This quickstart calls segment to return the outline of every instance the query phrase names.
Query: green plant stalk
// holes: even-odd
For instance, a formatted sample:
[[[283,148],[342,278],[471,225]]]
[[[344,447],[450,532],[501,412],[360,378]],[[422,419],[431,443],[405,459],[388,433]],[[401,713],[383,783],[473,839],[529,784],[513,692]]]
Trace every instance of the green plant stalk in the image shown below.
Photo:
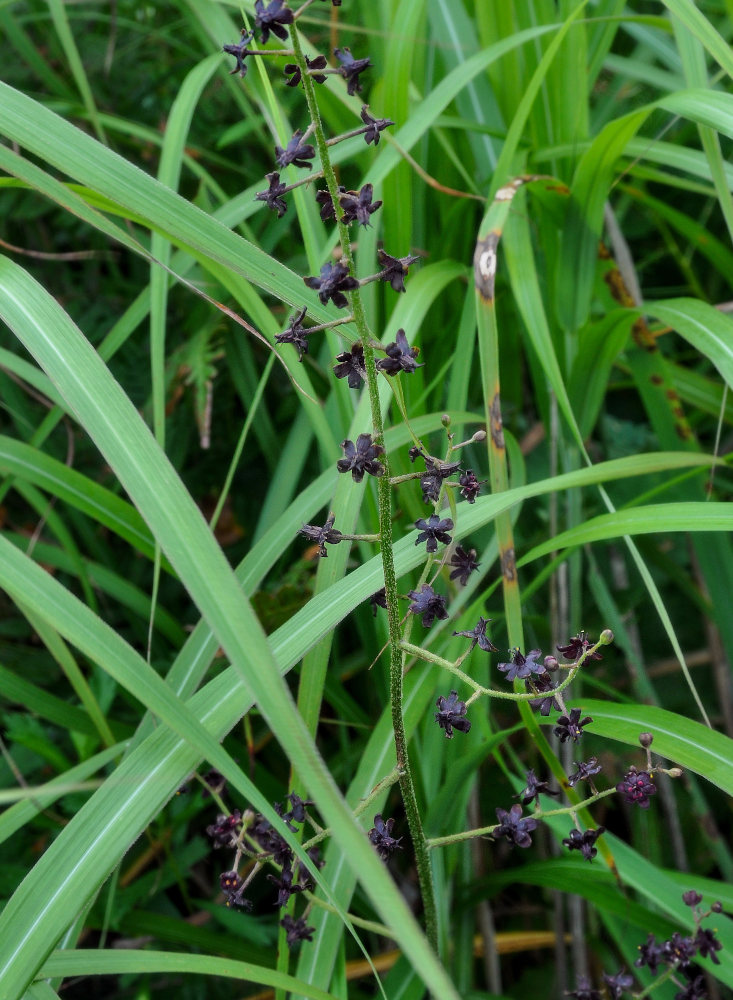
[[[396,575],[393,552],[391,491],[389,463],[386,453],[383,457],[384,473],[377,482],[380,531],[380,550],[383,564],[388,621],[390,660],[390,698],[397,765],[400,775],[400,787],[413,846],[424,909],[426,935],[436,954],[438,949],[437,911],[432,878],[432,866],[419,811],[409,758],[403,715],[403,658],[400,644],[402,640]],[[324,176],[334,207],[338,206],[338,186],[329,155],[315,93],[315,85],[308,72],[297,28],[294,24],[289,30],[297,64],[301,70],[303,86]],[[362,343],[375,442],[383,444],[384,434],[376,366],[369,328],[359,288],[350,293],[354,320]],[[348,229],[339,219],[335,211],[343,257],[351,275],[355,276],[354,260]]]

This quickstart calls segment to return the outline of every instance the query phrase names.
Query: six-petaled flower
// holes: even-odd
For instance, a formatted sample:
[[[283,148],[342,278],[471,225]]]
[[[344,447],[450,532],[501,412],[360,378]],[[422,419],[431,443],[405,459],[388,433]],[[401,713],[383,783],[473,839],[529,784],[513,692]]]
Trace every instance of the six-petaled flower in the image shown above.
[[[333,527],[335,519],[335,514],[331,511],[324,525],[320,527],[305,524],[299,529],[299,533],[318,545],[319,549],[318,553],[323,559],[327,557],[326,543],[331,544],[338,544],[342,539],[342,533]]]
[[[398,329],[396,336],[396,340],[385,348],[387,357],[379,360],[376,365],[378,369],[389,375],[395,375],[401,371],[412,373],[424,364],[418,364],[416,360],[420,350],[415,347],[410,347],[403,329]]]
[[[528,769],[526,773],[526,787],[515,797],[520,799],[522,805],[526,806],[535,801],[539,804],[539,794],[542,793],[550,795],[560,795],[559,791],[551,789],[547,780],[539,780],[535,774],[533,769]]]
[[[497,647],[493,644],[487,635],[486,630],[491,620],[480,616],[477,625],[471,631],[454,631],[452,635],[465,637],[471,639],[471,646],[469,652],[473,650],[477,644],[483,650],[487,652],[497,651]]]
[[[629,803],[635,804],[644,809],[648,808],[650,796],[655,795],[657,790],[648,771],[638,771],[633,765],[624,776],[623,780],[616,785],[616,790],[625,796],[625,800]]]
[[[471,572],[477,572],[480,564],[476,559],[476,549],[464,550],[462,546],[458,545],[456,547],[449,565],[454,568],[450,575],[450,580],[458,579],[463,586],[467,585]]]
[[[409,255],[403,258],[395,258],[388,254],[380,248],[377,253],[380,266],[382,269],[379,276],[380,280],[388,281],[395,292],[405,292],[404,279],[408,274],[410,265],[419,259],[418,257]]]
[[[368,57],[359,59],[354,58],[349,48],[345,46],[340,49],[335,49],[334,54],[342,65],[339,68],[339,73],[347,82],[347,93],[351,96],[362,90],[359,78],[360,74],[372,66],[370,59]]]
[[[309,74],[315,83],[320,84],[324,83],[326,79],[326,75],[311,71],[323,69],[327,67],[327,61],[325,56],[319,55],[312,60],[306,54],[305,61]],[[289,63],[284,66],[284,74],[288,79],[285,86],[293,87],[297,86],[301,81],[302,77],[301,70],[298,64]]]
[[[348,386],[353,389],[359,389],[363,384],[366,377],[366,371],[363,348],[360,342],[355,342],[350,351],[343,352],[336,357],[337,364],[332,368],[337,378],[347,378]]]
[[[634,983],[634,979],[623,967],[614,975],[603,974],[603,978],[609,995],[610,1000],[620,1000],[624,992],[630,990]]]
[[[373,617],[377,617],[378,608],[387,609],[386,591],[384,588],[372,594],[369,599]]]
[[[442,595],[437,594],[429,584],[423,584],[420,591],[409,591],[408,596],[412,602],[408,607],[409,612],[421,616],[423,627],[430,627],[436,619],[443,620],[448,618],[445,599]]]
[[[269,185],[268,190],[256,193],[255,200],[265,201],[269,208],[277,212],[279,219],[287,210],[287,203],[282,196],[287,191],[287,186],[280,181],[280,176],[279,172],[275,171],[266,175]]]
[[[365,473],[378,477],[384,475],[384,467],[377,457],[385,451],[382,446],[374,443],[370,434],[360,434],[355,445],[349,438],[340,443],[345,457],[337,461],[337,468],[340,473],[351,472],[353,480],[357,483],[361,482]]]
[[[340,220],[345,225],[357,220],[364,227],[370,226],[370,216],[382,206],[382,200],[372,202],[373,190],[373,184],[367,183],[358,191],[347,191],[340,195],[339,201],[343,214]]]
[[[460,462],[439,462],[425,457],[426,472],[420,479],[420,483],[424,502],[435,502],[439,499],[443,481],[459,468]],[[417,448],[417,458],[421,452]],[[414,461],[412,454],[410,459]]]
[[[361,110],[360,116],[366,127],[364,131],[365,139],[367,144],[373,143],[375,146],[379,144],[381,131],[396,123],[386,118],[377,119],[370,115],[368,111],[368,105],[364,105]]]
[[[564,715],[559,717],[556,725],[554,729],[554,733],[559,739],[563,743],[569,740],[576,742],[583,735],[583,727],[589,724],[593,721],[591,717],[586,717],[581,720],[581,709],[577,708],[573,708],[570,712],[569,716]]]
[[[385,821],[380,813],[374,816],[374,826],[368,833],[369,840],[375,847],[380,857],[386,861],[394,851],[401,848],[401,842],[402,838],[394,838],[392,835],[395,819],[391,818]]]
[[[306,921],[302,918],[295,919],[288,913],[280,923],[286,932],[286,943],[288,948],[292,948],[300,941],[306,940],[311,941],[315,928],[306,926]]]
[[[478,496],[483,481],[479,481],[472,469],[468,469],[459,476],[459,484],[461,488],[460,493],[469,503],[473,504]]]
[[[309,161],[315,157],[315,149],[313,145],[301,141],[304,133],[300,129],[295,131],[284,150],[280,145],[275,145],[276,163],[282,168],[290,164],[299,167],[305,167],[312,170],[312,165]]]
[[[230,75],[238,72],[243,79],[246,75],[248,68],[245,61],[250,52],[248,45],[252,40],[254,36],[254,32],[249,32],[245,29],[241,29],[241,42],[233,44],[224,44],[223,51],[228,54],[236,56],[236,63],[234,69],[230,71]]]
[[[291,895],[302,892],[304,887],[301,884],[293,882],[293,871],[288,868],[283,868],[279,878],[268,873],[267,878],[276,886],[278,893],[276,905],[280,907],[287,905]]]
[[[438,542],[448,545],[451,541],[451,537],[447,532],[453,528],[453,522],[450,518],[442,519],[436,514],[432,514],[428,520],[421,518],[414,523],[419,532],[415,544],[416,545],[426,542],[426,553],[436,553]]]
[[[335,211],[334,204],[328,189],[325,189],[319,189],[316,193],[316,202],[321,206],[320,211],[320,217],[323,222],[335,218]],[[338,188],[339,194],[345,193],[346,189],[342,184]]]
[[[348,301],[343,293],[347,291],[351,291],[359,286],[358,280],[349,275],[348,268],[340,263],[333,264],[327,261],[321,268],[319,277],[308,276],[303,279],[307,286],[318,291],[320,301],[325,304],[330,300],[339,308],[344,308],[348,305]]]
[[[545,717],[548,716],[551,710],[561,711],[561,706],[554,694],[555,685],[550,674],[546,672],[537,676],[530,677],[525,680],[525,686],[528,693],[534,692],[541,696],[537,699],[533,699],[528,703],[535,709],[539,709],[541,716]]]
[[[436,704],[438,710],[435,714],[435,720],[440,727],[444,729],[446,738],[452,739],[454,729],[467,734],[471,727],[471,723],[466,717],[467,705],[459,699],[456,691],[451,690],[448,699],[443,696],[438,697]]]
[[[508,811],[496,807],[496,815],[499,823],[491,833],[495,840],[502,836],[511,843],[521,848],[529,848],[532,844],[530,833],[537,828],[537,821],[531,817],[522,817],[522,805],[516,804]]]
[[[638,946],[639,956],[634,963],[637,967],[648,966],[652,974],[656,974],[659,965],[663,962],[665,958],[663,945],[658,942],[653,934],[649,932],[647,940],[644,944]]]
[[[531,650],[525,657],[516,646],[512,651],[511,661],[498,664],[498,669],[506,674],[506,680],[511,681],[518,679],[524,680],[533,674],[540,675],[546,672],[544,664],[537,661],[542,654],[540,649]]]
[[[245,882],[236,871],[232,870],[221,873],[220,878],[220,886],[225,898],[225,903],[227,907],[237,906],[247,911],[251,911],[254,905],[243,896],[245,886]]]
[[[288,34],[285,25],[293,23],[293,12],[285,6],[284,0],[273,0],[265,7],[263,0],[256,0],[255,7],[255,28],[261,31],[261,44],[266,44],[271,32],[281,40],[287,40]]]
[[[280,334],[275,334],[275,340],[277,344],[290,343],[294,345],[298,352],[299,361],[301,361],[304,354],[308,353],[308,342],[307,340],[308,330],[302,325],[308,308],[304,308],[300,313],[293,317],[287,329]]]
[[[569,834],[568,838],[563,839],[562,843],[570,850],[579,850],[584,858],[590,862],[597,855],[597,849],[594,845],[597,840],[605,831],[605,827],[600,826],[595,829],[587,829],[582,832],[576,829],[572,829]]]
[[[577,635],[570,639],[568,643],[564,645],[557,645],[556,648],[566,659],[573,661],[577,660],[581,654],[590,649],[594,644],[587,637],[586,632],[581,630]],[[602,655],[596,651],[587,655],[586,660],[602,660]]]
[[[588,780],[594,775],[599,773],[602,768],[595,756],[591,756],[587,762],[575,762],[576,772],[568,777],[568,784],[573,788],[580,780]]]

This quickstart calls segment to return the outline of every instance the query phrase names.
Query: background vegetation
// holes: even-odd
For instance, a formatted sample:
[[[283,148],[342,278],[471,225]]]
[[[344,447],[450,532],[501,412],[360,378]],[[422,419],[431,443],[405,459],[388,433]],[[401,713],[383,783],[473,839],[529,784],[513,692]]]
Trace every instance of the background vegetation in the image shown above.
[[[332,149],[339,182],[356,189],[369,180],[384,205],[356,238],[359,275],[375,273],[376,248],[417,257],[403,296],[378,283],[362,291],[372,331],[386,345],[404,327],[426,366],[399,379],[412,428],[436,455],[445,449],[444,413],[460,441],[487,424],[494,381],[500,386],[509,475],[504,491],[459,504],[455,538],[477,550],[480,567],[464,588],[441,578],[451,617],[411,636],[449,659],[462,651],[453,634],[488,616],[499,657],[475,649],[464,669],[485,683],[510,644],[549,653],[579,631],[613,630],[616,642],[574,682],[571,702],[593,717],[581,749],[603,763],[598,787],[613,787],[630,765],[645,765],[637,734],[652,731],[655,754],[685,771],[677,782],[660,775],[651,808],[640,812],[613,795],[590,810],[608,848],[590,864],[562,848],[568,816],[540,824],[528,851],[478,838],[431,850],[443,971],[420,929],[421,907],[400,793],[386,785],[355,819],[354,809],[395,767],[384,615],[373,617],[368,598],[384,581],[373,543],[342,544],[321,561],[297,530],[334,512],[342,531],[376,531],[376,490],[336,474],[341,442],[371,428],[367,398],[331,375],[335,355],[346,348],[336,330],[313,336],[305,359],[273,339],[303,305],[318,323],[338,316],[302,285],[334,252],[333,225],[321,223],[311,187],[296,189],[281,220],[254,197],[273,168],[273,147],[308,125],[302,91],[283,87],[282,59],[255,61],[242,81],[220,48],[237,40],[250,9],[211,0],[110,4],[0,0],[0,213],[4,221],[0,262],[0,710],[2,714],[0,997],[234,997],[262,995],[365,998],[383,993],[392,1000],[423,997],[561,997],[582,976],[630,968],[645,937],[693,929],[681,892],[694,888],[733,911],[730,797],[733,787],[731,472],[733,328],[730,318],[733,110],[730,0],[633,0],[345,0],[341,8],[315,2],[297,22],[309,54],[345,46],[373,61],[360,96],[334,75],[317,91],[325,130],[333,135],[358,127],[361,104],[396,122],[376,148],[354,138]],[[546,771],[530,731],[538,719],[503,702],[471,706],[472,731],[447,742],[434,720],[434,701],[457,683],[434,665],[408,660],[404,710],[418,799],[429,838],[488,825],[524,786],[527,766]],[[289,956],[265,877],[252,884],[253,914],[222,907],[218,876],[230,863],[204,834],[220,809],[189,776],[212,766],[228,778],[225,807],[271,812],[292,788],[315,801],[310,813],[331,832],[310,923],[315,937]],[[422,559],[411,530],[426,511],[416,482],[394,493],[394,525],[400,594],[415,587]],[[472,263],[477,237],[501,231],[494,310],[476,298]],[[381,379],[392,475],[410,472],[409,435],[390,381]],[[711,997],[733,996],[733,928],[719,915],[720,965],[705,961]],[[404,848],[383,865],[364,836],[377,812],[393,817]],[[497,539],[511,537],[518,563],[515,581],[502,580]],[[462,464],[489,478],[489,449],[479,442],[462,452]],[[515,177],[526,178],[509,203],[494,196]],[[567,747],[556,747],[559,769],[571,769]],[[678,988],[667,981],[654,995],[670,1000]],[[635,990],[653,982],[642,969]]]

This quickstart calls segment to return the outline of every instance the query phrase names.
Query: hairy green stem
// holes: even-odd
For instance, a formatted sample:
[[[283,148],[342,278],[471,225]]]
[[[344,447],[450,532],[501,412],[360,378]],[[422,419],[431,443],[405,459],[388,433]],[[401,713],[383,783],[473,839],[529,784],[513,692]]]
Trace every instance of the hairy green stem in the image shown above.
[[[390,660],[390,697],[397,765],[400,776],[400,787],[413,846],[424,910],[426,935],[434,951],[438,951],[438,923],[432,875],[432,867],[419,811],[409,758],[403,714],[403,660],[400,645],[402,639],[396,575],[393,552],[391,488],[388,456],[383,456],[384,474],[377,482],[380,531],[380,548],[383,566],[388,620]],[[315,85],[308,73],[296,26],[290,27],[290,35],[297,62],[301,69],[304,90],[324,176],[335,209],[338,205],[338,185],[330,159],[315,93]],[[379,394],[378,378],[370,332],[359,288],[350,293],[354,320],[362,343],[375,442],[384,445],[384,431]],[[354,259],[348,230],[335,211],[344,261],[355,278]]]

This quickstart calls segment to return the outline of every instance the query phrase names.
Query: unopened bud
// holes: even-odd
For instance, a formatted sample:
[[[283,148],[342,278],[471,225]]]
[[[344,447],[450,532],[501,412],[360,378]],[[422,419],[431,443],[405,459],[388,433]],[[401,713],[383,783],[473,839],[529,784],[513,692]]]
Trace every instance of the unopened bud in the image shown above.
[[[552,672],[558,670],[558,662],[557,658],[552,655],[549,655],[544,658],[544,666],[546,671]]]
[[[614,640],[614,636],[613,632],[609,629],[605,629],[599,636],[599,642],[605,645],[611,644]]]
[[[446,413],[441,416],[441,422],[444,427],[449,427],[451,423],[451,419],[450,415]]]
[[[711,906],[711,911],[717,913],[721,913],[723,908],[721,901],[715,901]]]
[[[471,440],[475,442],[480,442],[485,440],[487,436],[486,431],[482,429],[475,432]]]
[[[643,732],[639,734],[638,740],[641,746],[646,749],[650,747],[652,743],[654,738],[652,734],[648,732]]]
[[[665,772],[672,778],[678,778],[682,777],[683,773],[682,769],[678,767],[673,767]]]

